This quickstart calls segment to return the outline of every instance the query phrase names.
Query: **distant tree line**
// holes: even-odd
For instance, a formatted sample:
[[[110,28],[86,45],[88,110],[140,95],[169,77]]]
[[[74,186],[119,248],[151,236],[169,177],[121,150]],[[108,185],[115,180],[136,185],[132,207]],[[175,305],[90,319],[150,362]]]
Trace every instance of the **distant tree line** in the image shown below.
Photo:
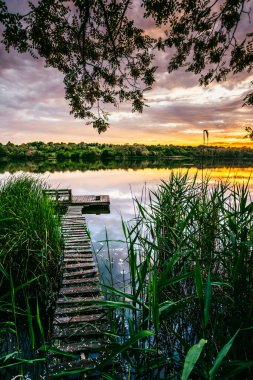
[[[41,141],[17,145],[10,142],[4,145],[0,143],[0,159],[2,162],[19,161],[53,161],[62,162],[67,160],[74,161],[94,161],[98,160],[107,161],[134,160],[141,159],[156,160],[168,158],[169,159],[186,159],[197,160],[201,159],[208,160],[212,159],[229,160],[242,160],[253,159],[253,150],[247,147],[237,148],[232,148],[216,146],[187,146],[165,145],[147,145],[135,144],[131,145],[127,144],[123,145],[88,143],[52,143],[54,142],[45,143]]]

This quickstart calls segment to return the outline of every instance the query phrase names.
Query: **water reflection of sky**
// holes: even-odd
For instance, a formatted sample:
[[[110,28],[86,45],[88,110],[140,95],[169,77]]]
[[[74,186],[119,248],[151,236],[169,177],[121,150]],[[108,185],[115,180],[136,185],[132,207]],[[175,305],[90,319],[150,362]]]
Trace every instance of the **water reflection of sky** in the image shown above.
[[[117,241],[124,239],[121,223],[121,218],[126,221],[131,220],[134,216],[134,210],[132,198],[132,194],[140,200],[144,187],[153,190],[159,185],[160,181],[168,179],[172,169],[151,169],[125,170],[116,169],[112,170],[90,171],[80,172],[82,171],[45,173],[41,175],[53,188],[71,188],[74,195],[89,194],[97,195],[108,194],[111,202],[110,209],[110,214],[103,214],[97,215],[91,214],[87,215],[87,222],[91,235],[95,251],[97,252],[98,259],[101,266],[101,273],[106,276],[106,268],[109,264],[109,260],[107,257],[107,244],[104,242],[106,237],[105,229],[107,232],[109,240],[111,263],[113,260],[113,277],[115,281],[121,281],[123,270],[127,276],[128,267],[125,261],[126,255],[126,250],[124,244]],[[253,168],[225,168],[205,169],[203,175],[207,175],[211,177],[211,182],[213,183],[218,180],[224,180],[229,177],[231,181],[242,184],[247,182],[251,175]],[[196,168],[188,168],[189,175],[193,176],[196,172]],[[0,174],[0,180],[8,175],[8,173]],[[251,190],[253,190],[253,178],[249,183]],[[182,172],[186,172],[186,168],[176,170]],[[198,176],[202,177],[200,171]]]

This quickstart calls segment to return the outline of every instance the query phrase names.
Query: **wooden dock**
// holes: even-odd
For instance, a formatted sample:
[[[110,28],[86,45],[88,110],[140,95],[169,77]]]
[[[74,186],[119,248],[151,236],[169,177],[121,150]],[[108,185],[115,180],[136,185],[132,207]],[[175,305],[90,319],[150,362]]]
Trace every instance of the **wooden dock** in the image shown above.
[[[97,195],[99,196],[93,195],[83,195],[81,196],[72,196],[72,200],[71,204],[74,205],[80,205],[88,207],[93,206],[109,206],[110,204],[110,202],[109,195]]]
[[[49,368],[49,376],[67,370],[81,368],[93,368],[103,357],[104,352],[108,349],[110,343],[107,338],[103,335],[108,328],[108,324],[106,316],[106,311],[96,302],[102,299],[98,270],[95,263],[92,251],[90,238],[87,230],[85,217],[82,214],[83,203],[82,205],[72,205],[68,207],[67,212],[62,218],[62,232],[64,240],[63,273],[63,280],[59,291],[53,323],[52,349],[55,351],[51,356]],[[68,354],[57,354],[56,349]]]
[[[56,201],[60,204],[71,205],[79,205],[85,207],[96,207],[103,206],[101,207],[107,206],[107,208],[110,204],[110,202],[109,195],[72,195],[72,190],[70,189],[46,189],[48,190],[44,190],[44,193],[52,199]]]

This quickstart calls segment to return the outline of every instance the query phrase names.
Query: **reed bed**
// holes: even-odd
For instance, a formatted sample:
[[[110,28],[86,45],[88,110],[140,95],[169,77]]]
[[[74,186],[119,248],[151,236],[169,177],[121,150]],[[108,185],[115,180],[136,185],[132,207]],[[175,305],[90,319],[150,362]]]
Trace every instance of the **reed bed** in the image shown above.
[[[0,312],[0,329],[1,341],[6,343],[1,344],[0,373],[6,379],[11,378],[11,373],[15,375],[24,373],[22,365],[33,366],[35,362],[46,361],[35,352],[37,347],[43,343],[50,316],[50,309],[53,304],[59,281],[59,267],[61,251],[61,242],[60,224],[54,204],[43,194],[46,184],[37,177],[26,175],[15,175],[8,178],[0,184]],[[38,368],[34,378],[39,375]]]
[[[207,178],[200,183],[195,178],[191,178],[186,175],[172,174],[167,182],[162,182],[157,191],[149,193],[147,204],[134,200],[138,211],[134,222],[123,224],[127,245],[130,276],[130,281],[120,289],[110,286],[104,286],[104,291],[108,300],[108,305],[114,312],[112,318],[112,330],[117,343],[108,358],[122,363],[122,378],[127,379],[243,379],[252,379],[252,289],[253,205],[247,184],[241,186],[221,182],[212,185]],[[109,379],[108,374],[104,378]]]

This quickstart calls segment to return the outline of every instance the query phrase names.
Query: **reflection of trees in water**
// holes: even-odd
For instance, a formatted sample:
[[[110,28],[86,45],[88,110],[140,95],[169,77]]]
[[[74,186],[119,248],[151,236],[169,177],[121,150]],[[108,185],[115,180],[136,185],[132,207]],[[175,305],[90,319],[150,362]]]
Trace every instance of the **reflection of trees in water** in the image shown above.
[[[234,160],[226,159],[228,160],[212,159],[203,161],[203,167],[199,160],[179,159],[146,159],[144,160],[140,159],[136,160],[108,161],[104,160],[90,161],[77,161],[67,160],[59,162],[57,161],[47,161],[43,162],[39,161],[34,161],[20,162],[16,161],[6,162],[0,162],[0,173],[8,172],[13,173],[20,170],[28,172],[38,173],[64,171],[74,171],[78,170],[83,171],[92,170],[131,169],[136,170],[150,168],[166,168],[171,169],[192,167],[196,167],[197,169],[208,168],[212,169],[217,168],[249,168],[253,167],[253,161],[247,160]]]

